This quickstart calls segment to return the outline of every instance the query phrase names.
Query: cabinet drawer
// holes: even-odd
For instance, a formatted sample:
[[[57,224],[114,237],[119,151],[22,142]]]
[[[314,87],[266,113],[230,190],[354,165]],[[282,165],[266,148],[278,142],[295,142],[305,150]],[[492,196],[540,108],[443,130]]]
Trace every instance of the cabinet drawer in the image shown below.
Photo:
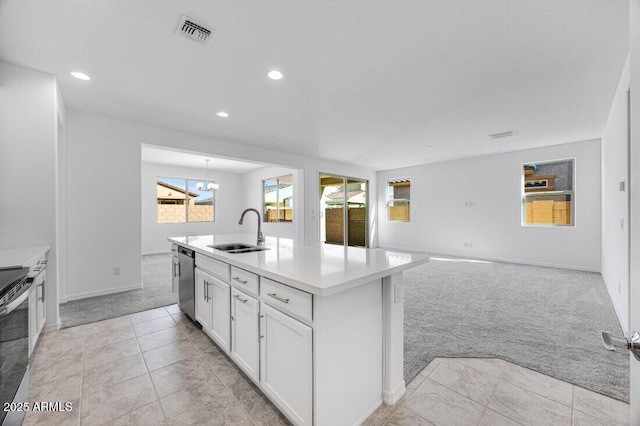
[[[260,295],[265,302],[285,312],[287,312],[304,320],[312,321],[312,295],[266,278],[261,278]]]
[[[196,267],[197,267],[226,282],[230,282],[230,265],[212,258],[207,257],[196,253],[195,263]]]
[[[257,297],[259,296],[259,277],[258,275],[233,266],[231,268],[231,283],[238,288]]]

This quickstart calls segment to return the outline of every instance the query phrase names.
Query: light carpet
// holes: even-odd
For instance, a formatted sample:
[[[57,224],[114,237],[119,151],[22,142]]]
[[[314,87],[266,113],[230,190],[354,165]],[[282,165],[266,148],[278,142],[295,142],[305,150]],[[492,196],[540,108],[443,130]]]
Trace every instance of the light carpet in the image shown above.
[[[497,357],[623,401],[629,401],[629,355],[623,351],[613,352],[606,350],[601,343],[600,330],[607,330],[621,336],[622,331],[600,274],[580,271],[504,263],[478,262],[461,259],[432,257],[430,262],[405,272],[405,364],[404,376],[407,383],[414,377],[435,357]]]
[[[171,291],[171,253],[142,256],[143,288],[129,291],[72,301],[60,305],[60,315],[62,328],[70,327],[121,316],[176,303]]]

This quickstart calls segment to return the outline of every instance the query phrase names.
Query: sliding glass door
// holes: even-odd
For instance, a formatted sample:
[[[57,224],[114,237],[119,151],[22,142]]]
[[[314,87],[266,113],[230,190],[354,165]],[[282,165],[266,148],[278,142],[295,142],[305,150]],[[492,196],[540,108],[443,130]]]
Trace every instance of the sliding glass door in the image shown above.
[[[363,247],[368,247],[368,181],[364,180],[321,173],[319,177],[320,210],[320,241],[333,244]]]

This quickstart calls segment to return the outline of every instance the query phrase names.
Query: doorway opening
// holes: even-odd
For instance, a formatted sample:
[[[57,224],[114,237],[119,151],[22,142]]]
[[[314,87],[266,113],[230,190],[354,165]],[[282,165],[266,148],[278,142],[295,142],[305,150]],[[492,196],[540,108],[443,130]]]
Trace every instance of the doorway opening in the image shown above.
[[[368,225],[369,209],[368,197],[369,191],[369,181],[362,179],[320,173],[319,177],[320,213],[320,241],[325,243],[359,247],[369,247]]]

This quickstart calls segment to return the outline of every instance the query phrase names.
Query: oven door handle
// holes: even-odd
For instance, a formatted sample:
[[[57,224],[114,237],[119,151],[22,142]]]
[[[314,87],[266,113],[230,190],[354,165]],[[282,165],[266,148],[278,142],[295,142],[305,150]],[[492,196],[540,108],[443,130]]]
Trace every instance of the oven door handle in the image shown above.
[[[21,290],[21,294],[8,304],[0,309],[0,316],[7,315],[13,311],[28,298],[29,294],[30,285],[24,287]]]

